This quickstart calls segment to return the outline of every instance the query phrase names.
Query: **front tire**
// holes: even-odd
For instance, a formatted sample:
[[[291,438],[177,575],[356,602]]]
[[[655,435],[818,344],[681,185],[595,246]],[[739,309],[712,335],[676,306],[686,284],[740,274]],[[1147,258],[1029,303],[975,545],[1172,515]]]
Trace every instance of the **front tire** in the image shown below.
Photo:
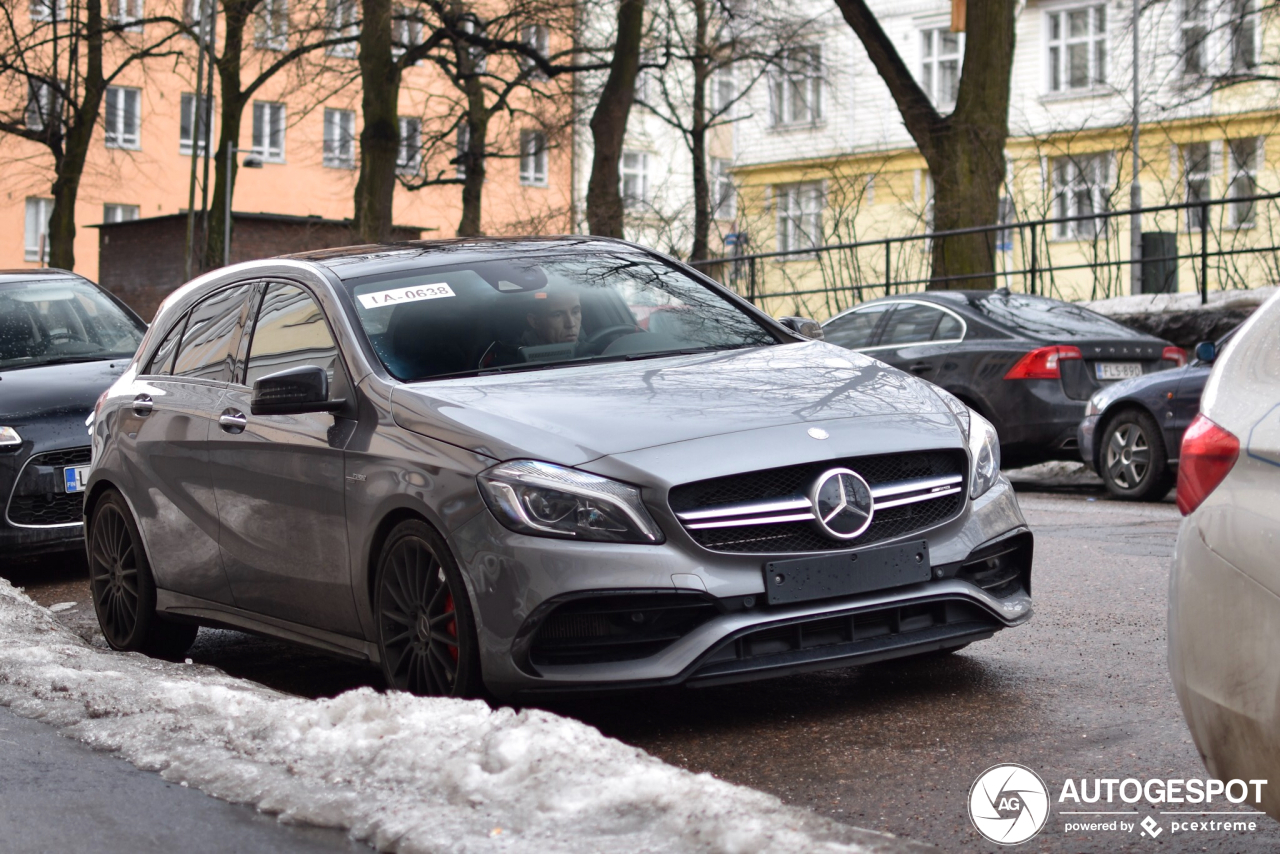
[[[477,636],[469,599],[459,570],[442,538],[426,523],[414,519],[395,526],[381,551],[375,582],[375,612],[380,656],[384,675],[390,687],[423,696],[478,697],[482,689]]]
[[[122,651],[137,651],[154,657],[172,660],[182,656],[191,646],[198,632],[198,625],[169,622],[156,613],[156,586],[138,530],[127,504],[119,493],[113,490],[103,495],[94,508],[86,534],[93,604],[104,637],[111,648]]]
[[[1153,418],[1144,411],[1130,409],[1122,412],[1109,421],[1102,435],[1099,472],[1109,492],[1118,499],[1139,501],[1152,501],[1162,499],[1174,484],[1161,431]]]

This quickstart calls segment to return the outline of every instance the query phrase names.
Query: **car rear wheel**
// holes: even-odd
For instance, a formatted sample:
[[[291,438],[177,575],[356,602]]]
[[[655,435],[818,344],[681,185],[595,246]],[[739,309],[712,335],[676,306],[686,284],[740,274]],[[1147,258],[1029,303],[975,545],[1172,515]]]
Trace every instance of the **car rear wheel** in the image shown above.
[[[391,687],[420,695],[466,697],[477,696],[482,689],[477,637],[468,597],[459,571],[442,539],[429,525],[412,519],[395,527],[384,545],[377,569],[375,602],[380,656],[385,677]]]
[[[105,639],[114,650],[137,651],[157,658],[176,659],[189,649],[198,632],[198,625],[167,621],[156,612],[156,587],[137,527],[123,497],[114,490],[101,497],[93,509],[87,534],[92,600]]]
[[[1173,481],[1161,432],[1154,419],[1146,412],[1126,409],[1108,423],[1102,438],[1100,473],[1110,493],[1116,497],[1128,500],[1158,500],[1168,493]]]

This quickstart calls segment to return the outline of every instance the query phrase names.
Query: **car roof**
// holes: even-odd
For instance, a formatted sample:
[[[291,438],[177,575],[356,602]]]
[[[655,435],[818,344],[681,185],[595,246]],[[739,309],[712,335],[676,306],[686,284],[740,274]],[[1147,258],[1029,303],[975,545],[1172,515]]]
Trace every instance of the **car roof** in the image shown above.
[[[55,268],[36,268],[38,269],[14,270],[0,270],[0,284],[11,284],[29,282],[57,280],[61,279],[88,282],[88,280],[72,272]]]
[[[314,263],[324,267],[343,280],[421,266],[424,260],[432,264],[461,263],[534,254],[559,254],[567,250],[595,249],[651,255],[651,251],[626,241],[594,236],[570,236],[513,238],[495,237],[473,237],[350,246],[304,252],[280,257]]]

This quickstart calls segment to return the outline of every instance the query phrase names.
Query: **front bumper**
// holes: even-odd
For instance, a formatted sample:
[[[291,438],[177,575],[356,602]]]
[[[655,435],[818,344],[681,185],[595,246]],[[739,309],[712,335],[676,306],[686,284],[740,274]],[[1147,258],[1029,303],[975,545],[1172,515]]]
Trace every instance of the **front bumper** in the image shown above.
[[[67,446],[63,443],[29,442],[19,449],[0,455],[0,555],[16,558],[83,548],[82,497],[79,493],[66,493],[61,472],[68,465],[83,465],[89,462],[89,448],[83,444]]]
[[[578,543],[521,536],[505,530],[485,512],[452,533],[477,613],[483,672],[487,688],[500,697],[680,684],[715,684],[886,659],[966,644],[1030,619],[1030,537],[1009,483],[1001,482],[952,521],[919,535],[928,540],[935,580],[866,594],[783,606],[765,606],[763,563],[786,555],[727,555],[679,545],[641,546]],[[630,595],[662,608],[687,604],[705,609],[699,623],[679,632],[651,654],[619,660],[585,660],[575,664],[529,654],[541,621],[562,602],[589,596],[618,598]],[[991,553],[991,543],[1018,540],[1026,566],[1017,579],[990,593],[978,585],[966,561]],[[635,617],[643,621],[650,612],[637,605]]]
[[[1210,773],[1217,779],[1265,779],[1273,782],[1262,788],[1263,798],[1260,807],[1275,819],[1280,813],[1280,725],[1280,660],[1274,653],[1280,646],[1280,599],[1206,546],[1198,529],[1197,513],[1184,519],[1179,533],[1170,583],[1168,624],[1170,674],[1188,727]]]

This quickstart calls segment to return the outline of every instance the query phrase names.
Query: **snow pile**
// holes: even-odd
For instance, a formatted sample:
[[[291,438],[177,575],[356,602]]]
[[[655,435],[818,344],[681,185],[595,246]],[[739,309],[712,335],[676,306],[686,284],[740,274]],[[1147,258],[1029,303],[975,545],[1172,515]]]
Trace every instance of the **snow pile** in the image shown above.
[[[132,654],[104,652],[89,646],[8,582],[0,578],[0,701],[20,714],[50,722],[98,749],[118,751],[133,764],[227,800],[248,803],[285,821],[343,828],[381,850],[404,852],[452,851],[581,852],[601,851],[842,852],[919,850],[911,843],[845,826],[784,805],[772,796],[672,767],[578,722],[541,711],[492,710],[483,702],[425,698],[361,689],[321,702],[291,697],[207,667],[167,663]]]
[[[1106,299],[1080,302],[1079,304],[1096,312],[1110,316],[1121,316],[1141,314],[1160,314],[1178,312],[1208,310],[1250,310],[1260,305],[1280,289],[1276,285],[1252,289],[1238,289],[1210,291],[1207,305],[1201,305],[1199,292],[1167,294],[1143,294],[1122,296]]]

